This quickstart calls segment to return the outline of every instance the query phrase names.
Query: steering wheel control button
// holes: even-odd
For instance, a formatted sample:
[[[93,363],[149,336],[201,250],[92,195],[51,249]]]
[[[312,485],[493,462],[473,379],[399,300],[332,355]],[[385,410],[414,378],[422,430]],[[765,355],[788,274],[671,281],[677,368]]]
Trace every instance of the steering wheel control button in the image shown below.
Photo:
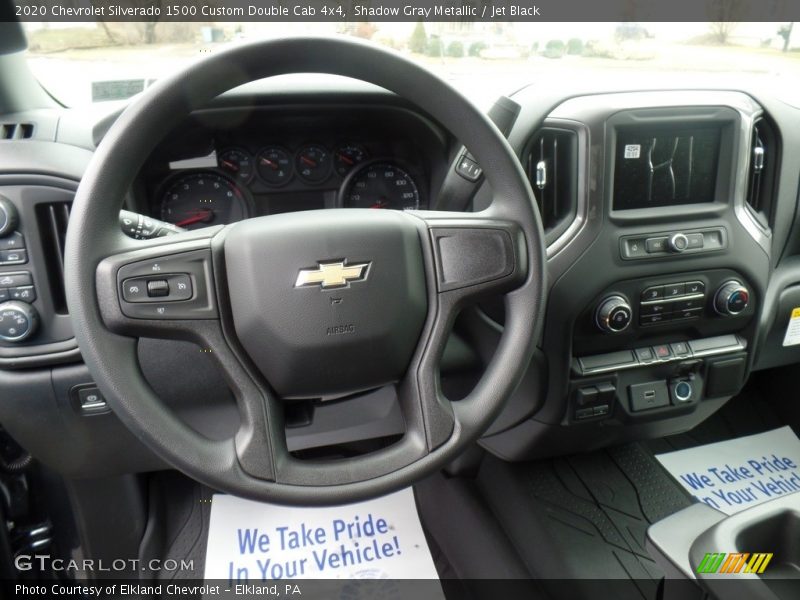
[[[465,154],[460,157],[456,167],[456,172],[464,178],[471,182],[475,182],[482,177],[482,169],[476,162]]]
[[[685,251],[689,246],[689,241],[686,235],[682,233],[677,233],[670,236],[667,241],[667,247],[669,251],[675,253],[679,253]]]
[[[718,290],[714,299],[714,306],[716,311],[723,316],[735,316],[741,313],[749,306],[750,296],[749,290],[740,282],[735,280],[731,280],[724,283]]]
[[[122,313],[128,317],[140,319],[211,319],[217,317],[216,301],[210,291],[213,287],[213,282],[209,250],[197,250],[126,264],[119,268],[117,273]]]
[[[23,341],[28,338],[35,332],[38,322],[38,314],[34,308],[28,304],[16,301],[7,301],[0,305],[0,341],[14,343]]]
[[[169,296],[170,291],[169,282],[165,279],[152,279],[147,282],[147,296],[150,298],[164,298]]]
[[[632,310],[628,302],[623,296],[617,295],[613,295],[603,300],[597,309],[595,319],[597,326],[603,331],[610,333],[617,333],[623,331],[629,326],[632,319]]]
[[[650,382],[630,385],[628,388],[631,412],[637,412],[669,406],[670,402],[667,387],[665,381],[654,381]]]

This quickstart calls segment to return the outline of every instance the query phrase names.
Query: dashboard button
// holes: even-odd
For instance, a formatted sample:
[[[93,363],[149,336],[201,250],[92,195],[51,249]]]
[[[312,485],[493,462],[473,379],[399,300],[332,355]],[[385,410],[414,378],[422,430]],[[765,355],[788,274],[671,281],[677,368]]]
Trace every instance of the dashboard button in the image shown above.
[[[639,348],[635,350],[636,355],[641,363],[646,363],[651,362],[656,359],[650,347],[645,347],[643,348]]]
[[[0,264],[22,264],[27,262],[27,251],[23,249],[17,250],[4,250],[0,251]]]
[[[664,286],[664,298],[671,298],[680,296],[684,295],[685,291],[685,284],[681,283],[676,284],[670,284]]]
[[[646,289],[642,292],[641,296],[641,300],[644,301],[653,300],[663,298],[664,292],[664,286],[654,286]]]
[[[646,249],[647,253],[662,253],[667,251],[667,245],[668,237],[660,237],[658,238],[648,238],[646,241]]]
[[[684,310],[673,313],[672,316],[673,320],[686,320],[695,319],[700,317],[702,313],[702,308],[694,309]]]
[[[661,345],[653,346],[653,350],[657,358],[662,359],[669,358],[672,354],[670,346],[666,344]]]
[[[16,273],[4,273],[0,274],[0,287],[8,288],[12,287],[27,286],[32,285],[31,273],[27,272],[20,272]]]
[[[698,281],[694,281],[685,283],[685,294],[705,294],[705,283]]]
[[[21,249],[25,247],[24,236],[19,232],[14,232],[8,236],[0,239],[0,250],[8,250]]]
[[[687,236],[681,233],[677,233],[670,236],[667,242],[667,249],[672,252],[678,253],[682,252],[688,248],[689,244]]]
[[[665,314],[673,311],[673,304],[668,302],[655,302],[653,303],[642,304],[640,307],[640,314],[643,316],[647,316],[655,314]]]
[[[9,299],[9,294],[8,290],[4,288],[0,288],[0,302],[4,301]]]
[[[7,291],[9,292],[10,299],[14,300],[18,300],[29,303],[33,302],[36,298],[35,290],[33,286],[25,286],[21,287],[11,288]]]
[[[686,235],[688,242],[687,249],[700,249],[704,247],[704,237],[702,233],[692,233]]]
[[[694,298],[696,299],[680,300],[674,302],[674,311],[678,312],[683,311],[695,309],[702,309],[705,300],[698,298]]]
[[[646,241],[644,238],[623,239],[622,250],[622,254],[624,259],[639,258],[647,256],[647,253],[645,245]]]
[[[684,342],[678,342],[670,345],[672,352],[676,357],[685,356],[690,355],[688,343]]]
[[[640,321],[639,319],[641,325],[652,325],[661,323],[667,320],[669,320],[670,314],[660,314],[644,315],[640,315]]]

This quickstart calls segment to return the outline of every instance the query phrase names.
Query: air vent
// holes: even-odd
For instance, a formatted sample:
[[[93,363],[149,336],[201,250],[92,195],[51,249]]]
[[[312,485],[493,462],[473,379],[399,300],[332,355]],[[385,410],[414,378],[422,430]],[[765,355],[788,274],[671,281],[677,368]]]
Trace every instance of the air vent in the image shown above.
[[[56,313],[63,314],[67,313],[64,284],[64,269],[63,271],[65,242],[70,212],[70,204],[66,202],[39,204],[36,209],[38,227],[54,306]]]
[[[4,123],[0,125],[0,140],[14,140],[29,139],[33,137],[34,127],[32,123]]]
[[[567,227],[576,213],[577,187],[577,164],[578,160],[577,143],[577,134],[572,130],[552,128],[542,128],[532,139],[528,155],[527,166],[528,176],[535,195],[548,241]]]
[[[769,227],[773,216],[772,214],[775,176],[775,168],[778,161],[779,150],[773,129],[766,119],[761,118],[755,122],[752,131],[746,201],[751,210],[764,227]]]

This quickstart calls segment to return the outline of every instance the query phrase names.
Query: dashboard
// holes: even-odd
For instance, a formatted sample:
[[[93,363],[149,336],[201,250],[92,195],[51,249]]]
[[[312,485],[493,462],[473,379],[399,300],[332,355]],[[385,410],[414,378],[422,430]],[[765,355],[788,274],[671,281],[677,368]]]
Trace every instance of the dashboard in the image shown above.
[[[800,177],[800,108],[754,90],[559,90],[530,85],[500,100],[489,114],[508,139],[530,181],[543,223],[548,260],[546,322],[527,376],[480,444],[496,455],[515,460],[562,454],[690,430],[725,404],[755,371],[800,362],[800,344],[785,342],[786,328],[800,302],[800,225],[797,208]],[[142,165],[125,207],[143,217],[194,229],[287,212],[331,208],[479,210],[491,204],[492,192],[466,149],[431,118],[392,94],[366,87],[258,89],[229,92],[172,129]],[[0,194],[9,213],[0,248],[16,257],[0,266],[0,293],[37,315],[25,340],[0,341],[0,383],[9,402],[0,406],[0,420],[27,446],[56,468],[85,476],[153,467],[148,451],[129,452],[122,424],[86,419],[76,394],[93,384],[74,343],[63,288],[60,259],[72,195],[93,152],[119,111],[102,118],[56,111],[13,116],[14,121],[35,123],[33,138],[0,142]],[[144,343],[140,360],[154,387],[201,430],[213,438],[236,411],[234,405],[216,409],[210,426],[200,417],[227,386],[211,376],[213,368],[175,342]],[[353,441],[333,425],[347,421],[372,438],[401,434],[404,427],[393,396],[384,392],[298,410],[286,435],[292,449],[313,448],[319,439]],[[501,303],[490,300],[464,310],[456,325],[457,347],[441,383],[456,398],[489,359],[504,317]],[[64,446],[39,444],[42,422],[63,433]],[[93,450],[68,448],[76,427]],[[31,424],[19,415],[46,415]]]
[[[425,209],[429,207],[433,188],[447,158],[447,138],[430,122],[410,111],[366,106],[347,109],[325,106],[281,107],[251,111],[212,111],[199,114],[170,134],[144,166],[133,192],[132,204],[139,213],[188,229],[231,223],[251,217],[326,208]]]

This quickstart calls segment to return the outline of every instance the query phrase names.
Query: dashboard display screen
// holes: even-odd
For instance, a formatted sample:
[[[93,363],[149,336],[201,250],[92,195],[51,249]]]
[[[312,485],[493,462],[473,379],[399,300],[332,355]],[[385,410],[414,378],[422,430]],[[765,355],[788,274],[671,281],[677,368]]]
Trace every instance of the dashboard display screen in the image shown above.
[[[720,128],[711,127],[687,130],[619,129],[617,140],[613,209],[620,210],[712,202],[714,198],[719,158],[721,132]]]

